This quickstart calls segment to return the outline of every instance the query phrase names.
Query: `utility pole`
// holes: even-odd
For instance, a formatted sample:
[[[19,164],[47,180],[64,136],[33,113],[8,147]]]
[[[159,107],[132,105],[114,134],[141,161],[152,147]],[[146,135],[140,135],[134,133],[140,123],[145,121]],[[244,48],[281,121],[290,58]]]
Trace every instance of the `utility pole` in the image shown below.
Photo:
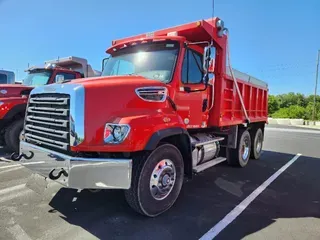
[[[320,50],[318,50],[318,54],[316,68],[316,77],[315,86],[314,99],[313,114],[313,118],[312,116],[314,123],[315,125],[315,121],[316,105],[316,98],[317,90],[318,74],[319,68],[320,54]]]

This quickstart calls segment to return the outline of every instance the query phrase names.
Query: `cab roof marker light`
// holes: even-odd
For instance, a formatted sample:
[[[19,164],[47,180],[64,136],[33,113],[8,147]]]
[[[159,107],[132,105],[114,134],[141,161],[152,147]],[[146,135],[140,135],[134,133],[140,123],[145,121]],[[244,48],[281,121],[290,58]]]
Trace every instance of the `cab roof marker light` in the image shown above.
[[[154,32],[148,32],[150,33],[146,33],[146,37],[153,37],[154,36]]]
[[[167,33],[167,36],[178,36],[178,35],[177,31],[173,31],[175,32],[171,32]]]
[[[120,49],[126,48],[127,46],[125,43]]]
[[[163,38],[159,39],[154,39],[151,41],[155,42],[159,42],[167,40],[165,39],[167,38]]]

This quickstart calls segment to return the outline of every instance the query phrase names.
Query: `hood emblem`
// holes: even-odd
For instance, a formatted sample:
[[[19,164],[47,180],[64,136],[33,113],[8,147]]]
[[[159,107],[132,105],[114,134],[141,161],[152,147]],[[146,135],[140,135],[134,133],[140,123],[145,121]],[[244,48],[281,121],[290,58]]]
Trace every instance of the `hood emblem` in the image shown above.
[[[3,89],[1,91],[0,89],[0,93],[3,94],[7,94],[7,90]]]
[[[48,86],[44,87],[44,90],[50,92],[55,92],[56,90],[56,88],[52,86]]]

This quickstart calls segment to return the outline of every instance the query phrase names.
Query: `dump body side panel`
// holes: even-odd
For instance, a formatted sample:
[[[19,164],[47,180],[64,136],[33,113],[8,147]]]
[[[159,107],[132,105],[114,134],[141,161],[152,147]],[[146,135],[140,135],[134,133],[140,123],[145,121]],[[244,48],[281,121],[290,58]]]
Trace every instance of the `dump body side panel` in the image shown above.
[[[241,124],[246,122],[246,118],[243,110],[241,104],[239,96],[237,92],[235,84],[231,76],[224,74],[224,76],[220,78],[216,78],[215,87],[215,100],[221,104],[216,104],[209,113],[209,119],[208,126],[227,126]],[[256,122],[267,122],[268,114],[268,90],[262,81],[258,83],[259,82],[254,82],[254,83],[240,79],[236,76],[239,89],[247,112],[251,123]]]

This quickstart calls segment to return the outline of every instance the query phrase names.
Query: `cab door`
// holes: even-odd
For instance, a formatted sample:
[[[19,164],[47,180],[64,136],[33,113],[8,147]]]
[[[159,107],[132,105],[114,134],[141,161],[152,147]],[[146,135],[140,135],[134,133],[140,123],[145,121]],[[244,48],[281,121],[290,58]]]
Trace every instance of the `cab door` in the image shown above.
[[[202,65],[203,58],[201,53],[192,48],[186,48],[185,51],[182,66],[180,77],[179,86],[174,100],[176,104],[178,113],[181,117],[185,124],[187,128],[198,128],[205,127],[206,125],[204,110],[202,109],[206,109],[207,101],[207,92],[205,89],[205,85],[203,81],[203,77],[204,75],[202,69],[203,63]]]

